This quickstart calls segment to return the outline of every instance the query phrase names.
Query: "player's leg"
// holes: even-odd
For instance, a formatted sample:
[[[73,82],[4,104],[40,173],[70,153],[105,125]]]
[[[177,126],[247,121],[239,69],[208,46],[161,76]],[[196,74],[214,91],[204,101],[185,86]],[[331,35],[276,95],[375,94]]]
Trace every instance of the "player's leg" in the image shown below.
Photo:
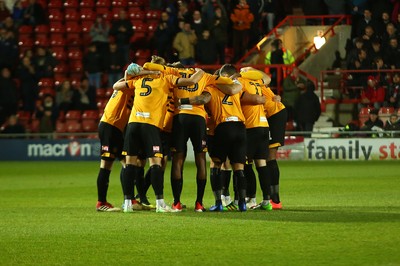
[[[276,148],[272,148],[268,151],[270,151],[270,155],[268,159],[267,166],[268,175],[271,177],[270,189],[271,197],[272,204],[274,209],[281,209],[282,207],[280,200],[279,191],[280,172],[278,164],[276,159],[276,155],[278,150],[277,146]]]
[[[222,164],[221,171],[222,193],[221,198],[222,202],[225,206],[229,205],[232,201],[231,199],[229,187],[230,187],[230,182],[231,178],[232,170],[229,160],[228,159]]]

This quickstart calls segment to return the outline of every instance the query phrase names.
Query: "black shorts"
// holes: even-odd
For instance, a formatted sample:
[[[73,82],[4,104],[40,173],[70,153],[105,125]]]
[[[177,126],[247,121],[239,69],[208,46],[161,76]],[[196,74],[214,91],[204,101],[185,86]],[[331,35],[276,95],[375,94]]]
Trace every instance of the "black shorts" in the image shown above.
[[[162,144],[160,130],[158,127],[149,124],[132,122],[128,124],[126,131],[125,138],[124,149],[129,156],[138,156],[143,159],[154,157],[162,158],[163,156]]]
[[[122,151],[123,147],[124,139],[123,133],[116,127],[110,124],[104,122],[100,122],[98,128],[98,133],[100,141],[101,147],[101,159],[108,161],[114,161],[117,157],[119,160],[123,159]]]
[[[284,146],[285,133],[287,118],[287,112],[286,108],[285,108],[268,118],[269,128],[270,126],[270,134],[271,138],[269,142],[269,148],[276,148],[282,146]]]
[[[172,145],[171,150],[178,152],[187,152],[187,141],[190,139],[193,146],[193,151],[196,153],[205,152],[207,151],[206,132],[206,121],[202,116],[185,114],[178,114],[173,117],[172,138]]]
[[[214,155],[212,158],[218,158],[221,162],[225,162],[228,157],[231,163],[245,163],[246,159],[246,130],[244,124],[241,122],[225,122],[220,124],[216,127],[215,132],[212,151]]]
[[[169,153],[171,146],[171,142],[172,134],[170,132],[162,131],[161,132],[161,138],[163,150],[164,156],[169,154]]]
[[[214,154],[213,150],[214,146],[213,148],[214,140],[214,135],[208,135],[207,133],[207,145],[208,153],[211,158],[215,157]]]
[[[247,139],[246,148],[246,152],[247,160],[260,159],[265,159],[265,161],[268,157],[269,143],[269,128],[267,127],[254,127],[256,128],[252,128],[246,129],[246,135]]]

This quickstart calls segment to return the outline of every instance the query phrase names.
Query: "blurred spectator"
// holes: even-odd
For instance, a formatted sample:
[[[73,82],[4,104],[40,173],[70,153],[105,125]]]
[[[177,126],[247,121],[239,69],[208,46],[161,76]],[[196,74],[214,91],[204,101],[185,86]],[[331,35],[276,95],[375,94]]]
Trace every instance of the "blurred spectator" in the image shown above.
[[[35,117],[40,121],[39,124],[39,133],[50,133],[54,132],[57,118],[58,116],[58,109],[54,100],[53,96],[49,94],[45,94],[41,100],[37,101],[35,113]]]
[[[233,62],[236,62],[243,57],[247,50],[249,41],[249,35],[251,24],[254,20],[254,15],[250,11],[249,7],[246,0],[239,0],[239,2],[233,10],[234,11],[230,14],[230,18],[232,22],[233,34],[233,50],[234,54],[233,58]]]
[[[363,38],[364,42],[363,48],[370,50],[372,49],[372,41],[377,39],[380,40],[376,34],[375,35],[375,31],[373,27],[369,25],[367,25],[364,29],[363,35],[361,37]]]
[[[393,38],[399,39],[399,36],[396,28],[393,23],[388,23],[385,28],[383,32],[382,30],[382,43],[384,48],[387,48],[389,45],[390,39]]]
[[[300,76],[299,69],[295,67],[296,68],[293,68],[291,73],[283,80],[283,87],[282,102],[285,106],[288,112],[288,121],[290,121],[294,119],[294,110],[295,104],[300,95],[300,91],[305,89],[306,80],[302,77]]]
[[[377,58],[382,58],[383,61],[383,54],[381,42],[377,39],[376,39],[372,41],[372,46],[370,50],[368,50],[368,53],[371,59],[372,58],[375,62]]]
[[[198,59],[197,63],[204,65],[211,65],[216,63],[217,59],[217,45],[215,39],[210,37],[210,33],[208,30],[204,30],[202,36],[199,40],[197,44],[196,55]]]
[[[215,21],[215,13],[216,9],[220,9],[225,17],[226,17],[226,10],[224,4],[220,1],[222,0],[205,0],[205,2],[202,7],[201,10],[202,16],[204,20],[208,23]]]
[[[178,12],[177,17],[178,21],[181,21],[190,23],[192,20],[192,14],[189,10],[188,6],[186,2],[180,1],[178,4]]]
[[[0,125],[4,123],[6,118],[12,114],[16,114],[18,107],[18,101],[19,97],[18,92],[18,88],[16,82],[12,79],[10,69],[6,67],[1,69],[0,82]]]
[[[378,109],[372,109],[369,113],[369,118],[360,129],[360,130],[365,131],[373,131],[382,132],[383,130],[384,124],[382,120],[380,119],[378,115],[379,111]],[[378,133],[373,133],[367,136],[373,137],[377,137],[378,135]],[[381,136],[384,136],[382,135],[384,134],[380,133]]]
[[[321,108],[318,96],[314,93],[315,87],[314,83],[308,81],[305,86],[300,87],[301,92],[296,101],[294,107],[294,119],[297,124],[298,130],[311,132],[303,135],[306,137],[311,137],[311,133],[313,130],[314,125],[320,116],[321,112]]]
[[[394,37],[392,37],[389,41],[389,47],[385,49],[385,55],[384,59],[385,61],[391,69],[393,69],[400,68],[400,48],[398,43],[398,39]]]
[[[175,34],[177,30],[173,22],[170,18],[168,13],[166,12],[162,12],[161,17],[161,19],[154,34],[155,48],[157,52],[157,55],[164,58],[168,61],[172,61],[171,52],[172,54],[172,44]]]
[[[389,67],[386,65],[381,57],[376,57],[374,61],[374,65],[376,70],[380,70],[376,72],[376,79],[378,83],[384,86],[388,86],[388,85],[391,81],[391,77],[389,72],[385,72],[385,70],[389,70]]]
[[[358,57],[348,65],[348,69],[351,70],[366,70],[371,69],[372,64],[368,57],[367,56],[367,50],[363,48],[359,50],[358,51]],[[358,73],[356,72],[351,74],[349,77],[348,84],[351,87],[357,87],[362,86],[366,83],[367,79],[367,74],[362,72]],[[352,89],[350,88],[348,92],[350,98],[358,98],[360,95],[360,91],[357,89]]]
[[[80,84],[80,86],[74,90],[72,101],[73,103],[73,109],[76,110],[89,110],[96,109],[95,94],[95,88],[89,84],[89,80],[86,78],[82,78]]]
[[[4,128],[1,132],[3,134],[24,134],[26,131],[24,126],[18,122],[18,117],[14,114],[12,115],[10,115]],[[19,136],[17,137],[10,137],[13,138],[24,138],[24,136]]]
[[[18,67],[17,72],[17,76],[20,81],[20,90],[22,94],[23,104],[23,110],[33,112],[35,108],[35,104],[38,96],[38,80],[36,74],[36,70],[34,66],[29,57],[23,57],[21,63]]]
[[[198,39],[201,38],[202,34],[205,29],[207,29],[207,22],[203,20],[201,16],[201,12],[198,10],[193,11],[191,27],[193,29]]]
[[[211,38],[213,38],[216,42],[217,47],[216,51],[218,56],[219,62],[219,64],[225,64],[225,47],[227,46],[228,38],[228,23],[229,23],[228,19],[224,10],[218,7],[215,10],[214,18],[211,22],[209,27],[211,32]]]
[[[16,26],[18,27],[24,23],[24,15],[25,9],[23,5],[21,0],[16,0],[18,1],[15,1],[12,11],[12,17]]]
[[[248,6],[250,11],[253,15],[253,21],[251,22],[251,26],[249,32],[249,39],[248,44],[246,48],[250,49],[256,45],[262,38],[263,36],[261,30],[261,21],[263,8],[264,4],[264,0],[254,0],[252,1],[247,1]]]
[[[390,115],[389,120],[386,121],[384,128],[385,131],[399,131],[398,133],[393,133],[387,134],[388,136],[393,137],[398,137],[400,136],[400,121],[396,113],[394,113]]]
[[[10,11],[8,10],[6,6],[4,1],[2,0],[0,0],[0,22],[2,22],[8,17],[11,15]]]
[[[382,12],[380,20],[378,22],[378,27],[377,32],[383,35],[387,28],[387,25],[390,23],[394,26],[390,19],[390,15],[388,11],[383,11],[385,12]]]
[[[367,26],[371,26],[375,32],[378,27],[378,24],[375,18],[372,17],[372,14],[370,9],[369,8],[369,7],[364,8],[363,17],[359,19],[359,20],[355,22],[355,26],[354,24],[352,25],[356,27],[356,36],[363,36],[365,33],[365,29]]]
[[[118,19],[113,20],[111,26],[110,35],[113,36],[118,48],[124,56],[125,62],[125,63],[129,62],[130,44],[130,39],[133,35],[134,33],[133,26],[127,15],[125,10],[121,10],[119,13]]]
[[[53,56],[46,48],[42,47],[37,47],[36,52],[32,59],[36,72],[36,76],[38,79],[45,78],[53,77],[54,75],[53,68],[58,64],[57,60]]]
[[[7,67],[11,69],[14,69],[18,62],[19,57],[18,52],[18,42],[14,35],[12,31],[8,31],[4,29],[0,29],[0,68],[3,67]]]
[[[88,51],[84,54],[83,59],[83,64],[85,73],[89,80],[90,85],[95,87],[96,89],[101,87],[101,77],[103,68],[103,64],[102,57],[98,51],[97,53],[97,49],[95,43],[91,43],[88,48]]]
[[[178,33],[177,34],[174,39],[173,44],[173,48],[178,52],[178,56],[181,63],[186,66],[191,66],[195,64],[195,45],[197,42],[197,38],[195,33],[191,28],[191,27],[190,23],[186,22],[185,21],[182,31]]]
[[[363,48],[364,46],[364,41],[361,37],[357,37],[352,41],[353,45],[349,45],[352,47],[350,49],[350,46],[347,52],[346,57],[347,68],[349,68],[350,64],[356,60],[358,59],[359,50]]]
[[[12,32],[14,36],[18,37],[18,26],[15,24],[13,19],[11,18],[13,17],[6,17],[0,24],[1,28],[3,28],[8,31],[10,31]]]
[[[261,19],[262,35],[266,35],[268,33],[274,28],[276,24],[275,17],[276,5],[277,7],[276,1],[278,0],[266,0],[268,1],[264,1],[264,4],[263,9],[261,15]]]
[[[72,109],[73,102],[72,101],[74,91],[71,84],[70,80],[66,80],[61,83],[61,84],[59,88],[57,88],[56,97],[56,103],[57,107],[60,112],[62,111],[65,113],[70,110]]]
[[[385,100],[385,90],[378,82],[375,78],[374,76],[368,76],[367,82],[367,86],[364,89],[361,94],[361,102],[359,105],[359,109],[365,107],[378,109],[383,106],[383,104]]]
[[[108,50],[109,40],[109,35],[110,27],[108,23],[104,20],[103,15],[97,15],[96,19],[90,29],[90,34],[91,40],[96,46],[99,53],[104,55]]]
[[[112,88],[113,84],[120,79],[123,75],[123,70],[122,72],[124,65],[125,65],[123,56],[117,48],[117,45],[114,43],[110,43],[109,46],[109,51],[103,59],[104,64],[104,68],[107,73],[108,77],[108,87]]]
[[[269,51],[265,57],[264,62],[264,63],[268,65],[269,64],[275,65],[276,64],[286,64],[288,65],[294,63],[295,60],[290,50],[286,49],[283,47],[283,43],[281,39],[276,39],[272,41],[271,46],[271,51]],[[278,71],[281,71],[281,78],[283,75],[282,70],[279,68],[272,68],[270,69],[271,77],[271,86],[277,86],[277,83]]]
[[[326,6],[323,0],[316,0],[312,1],[306,0],[300,0],[300,3],[305,16],[318,16],[323,15],[327,13]],[[309,25],[321,25],[322,22],[321,19],[312,18],[308,18],[307,20],[306,18],[306,24]]]
[[[385,104],[383,104],[387,107],[394,107],[395,109],[400,108],[400,73],[396,73],[393,75],[392,82],[392,83],[388,85],[386,90],[385,97]]]
[[[36,0],[29,0],[29,4],[26,7],[24,11],[24,24],[28,25],[37,26],[35,25],[47,24],[48,22],[46,14],[44,8],[41,4],[37,3]]]

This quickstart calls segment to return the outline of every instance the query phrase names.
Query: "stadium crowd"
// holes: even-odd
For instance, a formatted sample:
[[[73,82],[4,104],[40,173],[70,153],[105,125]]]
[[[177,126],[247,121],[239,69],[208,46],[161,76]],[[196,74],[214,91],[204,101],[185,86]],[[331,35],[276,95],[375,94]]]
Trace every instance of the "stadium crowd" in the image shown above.
[[[249,1],[203,0],[163,1],[159,0],[141,1],[110,1],[104,0],[92,1],[24,0],[20,1],[0,0],[0,124],[4,126],[10,115],[16,114],[29,132],[48,132],[56,130],[58,121],[70,110],[98,109],[101,115],[104,105],[99,100],[99,90],[106,90],[117,80],[125,66],[132,61],[142,64],[149,60],[151,54],[159,54],[169,62],[180,61],[186,65],[201,65],[234,63],[241,58],[246,50],[250,48],[287,15],[292,14],[293,6],[301,6],[304,15],[347,14],[352,16],[352,35],[347,46],[346,63],[331,67],[355,70],[398,69],[400,50],[398,46],[400,18],[398,14],[399,1],[347,1],[343,0],[333,1],[326,0],[310,1],[286,1],[265,0]],[[350,98],[360,99],[359,108],[369,108],[392,107],[394,111],[399,108],[398,76],[381,72],[351,74],[347,79],[349,88],[347,93]],[[52,102],[50,124],[40,126],[45,99]],[[306,23],[312,25],[321,22],[317,19],[307,19]],[[22,120],[26,115],[30,118]]]

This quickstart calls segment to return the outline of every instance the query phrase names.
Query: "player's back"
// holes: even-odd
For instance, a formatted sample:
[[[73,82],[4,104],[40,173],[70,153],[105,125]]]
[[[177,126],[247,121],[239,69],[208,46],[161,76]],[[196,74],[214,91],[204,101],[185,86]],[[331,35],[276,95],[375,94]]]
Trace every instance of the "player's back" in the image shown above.
[[[138,79],[134,82],[135,92],[134,105],[133,110],[130,116],[129,122],[135,122],[151,124],[162,129],[164,118],[166,111],[169,90],[176,82],[178,78],[174,76],[161,74],[161,76],[145,76]]]
[[[114,126],[121,130],[123,132],[125,127],[128,122],[131,111],[133,106],[134,94],[134,89],[125,89],[123,90],[115,90],[111,96],[105,107],[104,112],[100,120],[100,121],[105,122]]]
[[[205,89],[211,94],[211,99],[207,106],[211,113],[213,119],[215,123],[215,129],[220,123],[229,122],[233,122],[240,121],[244,122],[245,120],[241,107],[240,98],[240,93],[233,95],[227,95],[222,92],[213,86],[209,86]]]
[[[246,128],[263,127],[268,127],[268,123],[265,114],[263,105],[242,105],[243,113],[246,119],[245,126],[246,124]],[[252,80],[244,78],[238,78],[239,82],[243,85],[243,92],[246,93],[253,94],[262,95],[262,87],[264,87],[261,80]]]

